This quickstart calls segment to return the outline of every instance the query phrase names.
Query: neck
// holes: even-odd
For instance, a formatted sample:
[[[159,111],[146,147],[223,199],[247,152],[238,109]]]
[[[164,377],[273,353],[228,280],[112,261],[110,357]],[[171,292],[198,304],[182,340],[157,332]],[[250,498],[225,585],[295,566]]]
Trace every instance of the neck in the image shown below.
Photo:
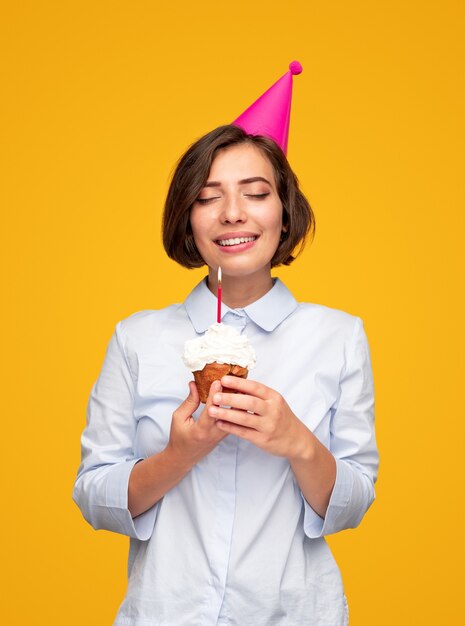
[[[248,276],[246,277],[238,277],[223,275],[222,280],[222,301],[231,309],[242,308],[258,300],[272,288],[273,284],[269,270],[266,274]],[[217,271],[210,269],[207,283],[211,292],[216,296],[217,292]]]

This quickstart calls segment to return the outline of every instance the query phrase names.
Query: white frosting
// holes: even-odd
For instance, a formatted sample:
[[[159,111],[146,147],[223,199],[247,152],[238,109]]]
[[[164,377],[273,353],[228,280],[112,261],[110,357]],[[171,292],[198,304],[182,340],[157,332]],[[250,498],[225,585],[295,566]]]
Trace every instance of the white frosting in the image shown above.
[[[216,362],[222,364],[233,364],[250,369],[254,367],[256,363],[256,357],[254,349],[249,343],[248,339],[245,335],[241,335],[237,329],[224,323],[213,323],[203,336],[194,339],[186,341],[183,359],[186,366],[192,371],[198,371],[203,369],[206,364]]]

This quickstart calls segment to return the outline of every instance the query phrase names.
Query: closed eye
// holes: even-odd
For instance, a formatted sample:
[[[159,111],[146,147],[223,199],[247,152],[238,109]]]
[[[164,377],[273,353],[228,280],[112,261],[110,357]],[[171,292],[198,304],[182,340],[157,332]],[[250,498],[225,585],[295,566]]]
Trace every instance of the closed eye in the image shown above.
[[[197,198],[196,202],[197,202],[200,204],[206,204],[216,199],[219,199],[219,197],[210,197],[208,198]]]
[[[260,200],[266,199],[265,198],[270,195],[269,191],[265,193],[259,194],[245,194],[246,197],[252,198]]]

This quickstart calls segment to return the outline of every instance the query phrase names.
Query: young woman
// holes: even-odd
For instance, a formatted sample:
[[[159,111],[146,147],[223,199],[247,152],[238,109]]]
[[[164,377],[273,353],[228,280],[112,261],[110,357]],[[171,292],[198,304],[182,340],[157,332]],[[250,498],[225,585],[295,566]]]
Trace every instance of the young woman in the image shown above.
[[[207,265],[208,275],[182,303],[161,310],[139,312],[118,324],[89,402],[88,423],[82,439],[83,457],[73,496],[93,528],[103,528],[131,536],[128,590],[114,624],[121,626],[171,625],[342,626],[349,622],[340,573],[323,536],[358,525],[373,500],[378,460],[373,423],[373,388],[369,352],[361,320],[343,312],[312,304],[298,303],[280,280],[272,278],[271,267],[293,262],[293,252],[314,229],[313,214],[281,149],[269,138],[249,134],[235,125],[218,128],[197,141],[180,160],[169,189],[164,218],[164,245],[169,256],[188,268]],[[246,333],[257,354],[257,364],[247,380],[229,376],[212,384],[206,405],[200,404],[197,389],[181,359],[185,341],[202,333],[214,322],[218,265],[223,269],[223,321]],[[223,386],[241,393],[222,392]]]

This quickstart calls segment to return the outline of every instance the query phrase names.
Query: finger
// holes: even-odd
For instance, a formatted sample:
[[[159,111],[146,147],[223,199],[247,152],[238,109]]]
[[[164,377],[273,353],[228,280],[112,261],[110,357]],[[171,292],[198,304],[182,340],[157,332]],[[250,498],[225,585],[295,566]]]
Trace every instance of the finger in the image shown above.
[[[257,397],[263,400],[269,399],[273,393],[273,390],[259,382],[234,376],[223,376],[221,382],[223,386],[237,391],[241,393]]]
[[[189,387],[189,392],[190,392],[188,397],[186,400],[194,403],[198,406],[200,403],[200,399],[197,387],[195,381],[190,381],[188,385]]]
[[[184,421],[191,417],[192,415],[199,406],[200,402],[198,391],[194,381],[189,381],[189,395],[175,411],[173,414],[173,420],[180,420]]]
[[[214,405],[212,404],[216,404],[213,399],[215,395],[216,395],[222,391],[222,386],[219,380],[214,380],[216,381],[213,381],[210,387],[209,394],[207,400],[206,406],[208,407]]]
[[[263,431],[263,422],[262,418],[253,414],[244,411],[214,406],[209,407],[209,414],[217,420],[224,421],[259,431]]]
[[[257,445],[258,441],[258,436],[259,434],[256,430],[239,425],[224,421],[218,419],[217,426],[221,431],[238,436],[240,438],[251,442]]]
[[[238,393],[226,393],[215,393],[213,399],[215,405],[225,406],[252,412],[261,416],[264,413],[266,405],[264,401],[256,397],[249,395]]]
[[[201,425],[206,417],[209,422],[215,422],[215,420],[209,413],[209,409],[214,405],[213,398],[214,395],[221,392],[222,388],[221,384],[219,380],[216,380],[212,382],[206,404],[206,408],[201,414],[199,418],[199,422]]]

